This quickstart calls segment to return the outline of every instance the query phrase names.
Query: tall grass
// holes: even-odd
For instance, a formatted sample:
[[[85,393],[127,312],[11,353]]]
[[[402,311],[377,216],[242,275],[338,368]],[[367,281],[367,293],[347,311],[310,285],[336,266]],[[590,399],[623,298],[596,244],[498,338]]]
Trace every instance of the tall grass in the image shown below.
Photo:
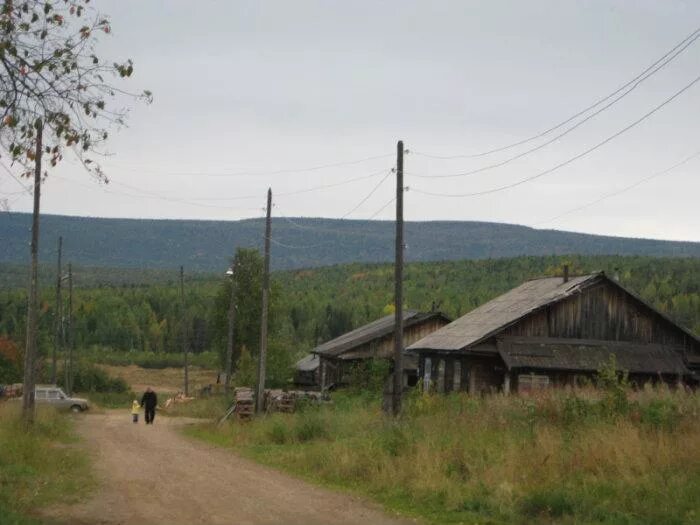
[[[184,355],[180,353],[162,353],[135,351],[117,351],[106,347],[93,346],[76,351],[83,358],[94,363],[116,366],[122,366],[135,365],[143,368],[154,369],[159,369],[175,367],[182,367],[184,363]],[[219,359],[217,352],[210,351],[189,355],[189,365],[216,370],[220,368]]]
[[[7,402],[0,404],[0,524],[20,524],[37,523],[30,515],[35,513],[38,508],[54,502],[71,502],[88,493],[93,483],[90,472],[88,459],[75,448],[76,438],[72,431],[70,417],[50,409],[39,410],[34,427],[26,431],[19,417],[19,403]]]
[[[255,459],[324,484],[348,489],[373,497],[389,507],[437,523],[646,523],[673,524],[700,523],[700,398],[698,394],[657,389],[621,396],[614,391],[552,392],[534,397],[500,396],[473,398],[466,395],[426,396],[415,394],[407,401],[404,415],[397,422],[383,418],[377,401],[368,404],[366,396],[352,397],[336,394],[334,405],[318,409],[310,408],[294,415],[273,415],[247,424],[233,423],[220,429],[210,425],[187,430],[193,435],[232,447]]]

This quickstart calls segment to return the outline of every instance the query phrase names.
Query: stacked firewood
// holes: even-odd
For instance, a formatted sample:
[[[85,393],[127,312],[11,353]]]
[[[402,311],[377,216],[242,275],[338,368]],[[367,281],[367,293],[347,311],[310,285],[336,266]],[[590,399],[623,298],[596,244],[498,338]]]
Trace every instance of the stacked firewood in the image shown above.
[[[300,402],[308,402],[317,403],[322,400],[322,396],[320,392],[302,391],[284,391],[280,389],[265,390],[265,406],[267,412],[276,412],[291,413],[295,411]]]
[[[239,420],[251,420],[255,411],[255,405],[253,389],[245,387],[238,387],[234,389],[235,400],[234,403],[235,408],[234,410]]]

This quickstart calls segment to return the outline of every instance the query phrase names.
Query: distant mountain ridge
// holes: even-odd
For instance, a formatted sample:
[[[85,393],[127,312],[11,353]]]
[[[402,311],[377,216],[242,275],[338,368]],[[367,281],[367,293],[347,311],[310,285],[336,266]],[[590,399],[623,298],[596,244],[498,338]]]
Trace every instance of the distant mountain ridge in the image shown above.
[[[236,247],[262,247],[264,220],[219,221],[130,219],[96,218],[44,215],[41,221],[40,263],[50,264],[54,261],[58,236],[64,236],[65,259],[84,266],[122,268],[174,269],[182,265],[191,271],[216,273],[224,271]],[[554,255],[558,254],[675,256],[700,257],[700,243],[612,237],[552,230],[540,230],[518,225],[481,222],[432,221],[406,223],[406,258],[409,262],[510,257],[522,255]],[[272,266],[278,270],[323,266],[353,262],[386,262],[394,259],[394,223],[389,221],[368,221],[313,218],[274,218],[272,230]],[[26,213],[2,213],[0,217],[0,263],[22,263],[28,262],[31,215]]]

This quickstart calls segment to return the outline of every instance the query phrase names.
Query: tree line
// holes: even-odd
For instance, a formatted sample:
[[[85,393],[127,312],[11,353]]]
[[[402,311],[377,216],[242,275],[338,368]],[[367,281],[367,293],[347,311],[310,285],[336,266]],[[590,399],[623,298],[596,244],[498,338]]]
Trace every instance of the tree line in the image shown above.
[[[236,286],[237,308],[235,332],[236,359],[249,363],[256,357],[259,346],[260,295],[262,274],[262,257],[256,249],[239,249],[232,263],[233,277],[198,278],[185,282],[184,313],[181,308],[178,283],[134,286],[109,286],[76,288],[73,301],[73,341],[77,352],[92,347],[91,355],[104,351],[134,351],[161,354],[182,353],[183,339],[194,354],[212,350],[224,358],[231,286]],[[501,259],[411,263],[405,269],[405,308],[421,310],[440,310],[454,319],[530,278],[549,275],[561,275],[565,263],[573,275],[603,270],[658,309],[695,333],[700,333],[700,260],[692,258],[667,258],[604,256],[564,256],[528,257]],[[283,383],[291,364],[314,346],[393,311],[393,266],[388,264],[362,264],[358,263],[303,270],[273,273],[270,309],[270,350],[271,372]],[[6,355],[21,355],[26,327],[26,291],[15,289],[0,292],[0,338],[6,342],[0,346],[0,360],[10,360]],[[39,346],[41,355],[49,356],[53,346],[56,318],[55,294],[51,288],[44,288],[40,297]],[[19,350],[2,352],[10,344]]]

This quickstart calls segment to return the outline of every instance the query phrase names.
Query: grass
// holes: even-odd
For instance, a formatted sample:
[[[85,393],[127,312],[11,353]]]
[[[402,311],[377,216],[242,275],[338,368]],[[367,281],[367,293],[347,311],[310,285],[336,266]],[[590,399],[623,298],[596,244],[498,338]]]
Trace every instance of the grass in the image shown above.
[[[167,416],[199,418],[204,419],[217,420],[224,415],[231,404],[231,398],[223,395],[214,395],[214,396],[199,398],[186,403],[175,403],[166,409],[164,409],[159,413]]]
[[[180,353],[162,353],[135,351],[121,351],[103,347],[94,346],[89,348],[80,348],[77,353],[91,362],[113,366],[126,366],[133,365],[143,368],[151,369],[180,368],[184,366],[184,355]],[[189,363],[193,366],[215,370],[219,369],[219,357],[216,352],[210,351],[189,355]]]
[[[88,459],[75,446],[77,439],[72,430],[71,416],[48,409],[38,411],[36,423],[31,430],[25,431],[19,419],[19,403],[0,403],[0,524],[22,525],[39,523],[35,516],[38,509],[56,502],[72,502],[87,494],[93,485]]]
[[[700,394],[652,389],[634,393],[612,389],[607,391],[552,392],[535,397],[497,396],[476,399],[466,395],[426,396],[414,394],[406,403],[404,415],[397,422],[384,419],[377,402],[366,395],[335,394],[333,406],[311,407],[293,415],[275,414],[244,424],[237,422],[222,426],[198,425],[185,430],[189,435],[238,450],[241,454],[317,483],[372,497],[393,511],[435,523],[474,523],[491,524],[524,523],[680,524],[700,523],[700,405]]]
[[[147,386],[151,386],[159,395],[165,397],[161,400],[161,404],[165,402],[167,395],[183,390],[184,386],[183,368],[170,368],[154,369],[144,368],[134,365],[123,366],[97,365],[106,371],[110,376],[124,380],[134,392],[143,392]],[[216,371],[209,369],[204,369],[193,365],[189,370],[189,378],[190,394],[196,393],[199,388],[216,383]]]

